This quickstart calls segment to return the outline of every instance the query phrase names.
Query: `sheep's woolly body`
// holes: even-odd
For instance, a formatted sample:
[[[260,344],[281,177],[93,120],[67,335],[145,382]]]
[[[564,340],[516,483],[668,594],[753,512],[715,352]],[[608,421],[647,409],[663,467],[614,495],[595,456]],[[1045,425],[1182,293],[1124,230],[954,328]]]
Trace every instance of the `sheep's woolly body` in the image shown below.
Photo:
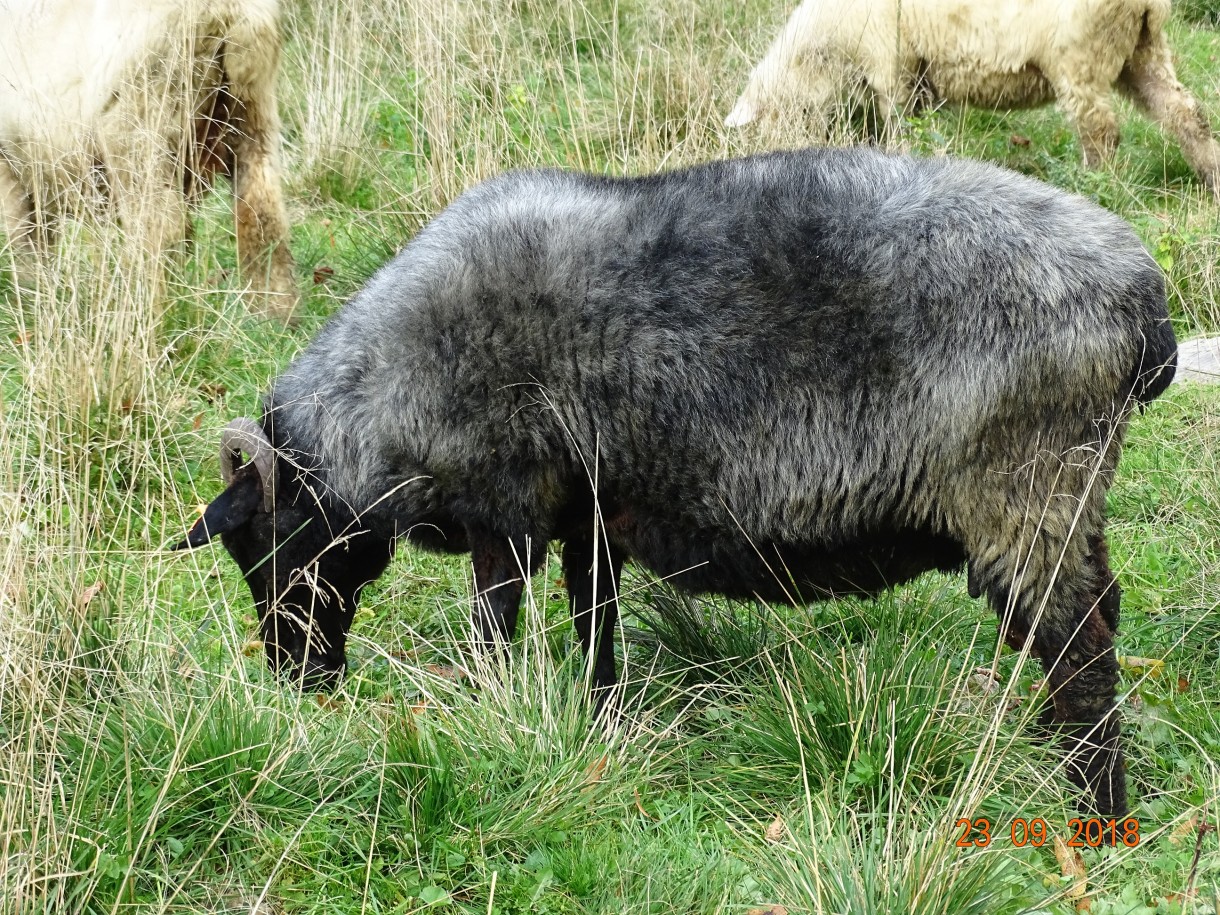
[[[274,94],[279,49],[278,0],[0,0],[0,202],[9,239],[20,243],[46,230],[44,211],[72,213],[97,182],[99,168],[118,215],[130,234],[142,233],[144,243],[157,250],[186,236],[188,198],[215,172],[234,168],[235,204],[239,250],[250,279],[275,294],[269,305],[287,314],[294,299],[291,259],[287,247],[287,221],[280,190],[279,121]],[[223,161],[231,147],[233,163]]]
[[[559,540],[574,620],[600,688],[616,682],[612,639],[618,571],[629,557],[688,589],[796,602],[843,593],[871,594],[931,569],[968,568],[971,593],[987,595],[1014,646],[1028,639],[1046,667],[1076,780],[1104,815],[1119,816],[1126,806],[1115,699],[1118,600],[1104,540],[1104,503],[1130,409],[1168,386],[1176,351],[1160,272],[1129,226],[1087,201],[994,167],[971,162],[898,158],[859,148],[774,154],[646,178],[617,180],[549,171],[506,175],[464,195],[428,226],[346,306],[275,383],[262,424],[278,454],[274,512],[258,511],[266,487],[252,469],[242,470],[187,537],[193,547],[219,531],[251,583],[272,665],[323,680],[344,669],[343,640],[362,585],[382,572],[396,539],[473,554],[478,635],[489,643],[512,637],[523,586],[522,562],[533,572],[551,540]]]
[[[725,123],[738,127],[777,109],[807,108],[815,118],[826,118],[837,103],[863,83],[876,95],[885,115],[910,108],[920,94],[987,107],[1014,108],[1036,106],[1056,99],[1079,130],[1085,162],[1095,166],[1116,147],[1119,131],[1109,96],[1116,85],[1179,139],[1190,165],[1220,195],[1220,151],[1196,102],[1176,79],[1164,29],[1171,10],[1168,0],[832,0],[806,0],[794,12],[758,66]]]
[[[1098,2],[971,0],[812,0],[798,6],[775,45],[783,44],[783,58],[790,62],[805,54],[847,54],[864,69],[871,84],[900,96],[904,83],[912,86],[922,64],[926,69],[925,76],[943,97],[983,105],[1018,107],[1042,104],[1054,98],[1054,84],[1060,80],[1110,86],[1137,41],[1145,12],[1151,16],[1150,27],[1160,29],[1169,11],[1168,2],[1150,4],[1144,0],[1102,0]]]
[[[0,34],[0,64],[10,77],[0,82],[0,130],[5,137],[28,137],[65,150],[81,143],[80,130],[91,132],[113,102],[112,93],[150,60],[174,60],[186,40],[199,40],[214,50],[223,38],[227,22],[246,17],[274,34],[276,27],[276,3],[262,0],[239,3],[214,2],[193,4],[179,0],[111,0],[94,4],[56,0],[4,0],[0,5],[0,15],[7,26]]]
[[[280,440],[320,461],[335,492],[359,507],[402,485],[385,504],[410,503],[425,489],[429,505],[458,497],[445,483],[476,493],[490,517],[512,517],[530,537],[549,540],[560,504],[596,470],[609,504],[620,486],[652,508],[656,523],[734,531],[765,540],[800,542],[895,521],[921,528],[975,512],[976,495],[946,505],[947,480],[929,481],[939,467],[965,473],[960,457],[986,442],[1018,465],[1031,457],[1030,415],[1045,412],[1048,431],[1065,439],[1036,447],[1060,449],[1095,441],[1094,419],[1122,412],[1122,384],[1140,358],[1143,309],[1162,292],[1158,269],[1126,224],[1098,208],[1007,172],[971,163],[893,158],[865,153],[783,155],[708,165],[681,177],[615,181],[555,172],[511,174],[462,197],[366,287],[276,384],[274,420]],[[1008,403],[1023,420],[1010,443],[993,425]],[[527,494],[499,479],[515,473],[541,474]],[[1081,418],[1068,428],[1058,420],[1066,396]]]

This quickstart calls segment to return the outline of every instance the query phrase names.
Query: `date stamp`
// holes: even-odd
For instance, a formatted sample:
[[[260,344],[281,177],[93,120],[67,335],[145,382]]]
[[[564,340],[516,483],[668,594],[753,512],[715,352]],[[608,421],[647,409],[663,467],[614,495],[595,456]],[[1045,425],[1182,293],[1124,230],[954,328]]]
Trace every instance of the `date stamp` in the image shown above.
[[[1067,847],[1078,848],[1122,845],[1135,848],[1140,842],[1140,824],[1134,816],[1122,820],[1095,818],[1072,818],[1068,822],[1066,831],[1072,835],[1065,839]],[[990,846],[997,835],[1003,835],[1003,823],[994,824],[987,818],[980,817],[972,819],[961,818],[956,821],[955,828],[962,831],[955,842],[955,846],[984,848]],[[1014,846],[1023,847],[1027,845],[1039,848],[1054,837],[1051,828],[1044,818],[1015,818],[1008,825],[1008,836]]]

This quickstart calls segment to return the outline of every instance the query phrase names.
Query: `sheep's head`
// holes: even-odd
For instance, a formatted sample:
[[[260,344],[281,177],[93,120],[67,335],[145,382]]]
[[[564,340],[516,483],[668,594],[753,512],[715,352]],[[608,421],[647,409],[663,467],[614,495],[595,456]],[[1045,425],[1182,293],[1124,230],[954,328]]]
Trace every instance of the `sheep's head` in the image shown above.
[[[339,519],[328,512],[274,449],[262,427],[247,418],[232,421],[222,432],[219,466],[226,489],[209,504],[178,549],[199,548],[217,535],[240,568],[253,595],[269,667],[305,689],[329,688],[341,681],[346,667],[345,640],[363,586],[381,574],[390,558],[390,545],[354,527],[352,515]],[[242,463],[242,453],[250,455],[249,462]]]

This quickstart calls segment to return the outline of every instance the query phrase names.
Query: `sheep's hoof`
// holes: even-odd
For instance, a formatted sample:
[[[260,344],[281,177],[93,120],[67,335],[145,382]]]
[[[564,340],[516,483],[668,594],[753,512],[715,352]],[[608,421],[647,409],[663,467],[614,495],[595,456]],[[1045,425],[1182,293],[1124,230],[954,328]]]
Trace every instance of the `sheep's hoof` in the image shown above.
[[[591,696],[593,711],[593,722],[607,731],[617,730],[622,720],[622,712],[620,706],[621,699],[620,690],[614,685],[592,687]]]
[[[295,326],[298,320],[297,309],[299,298],[295,290],[287,292],[267,291],[258,293],[259,305],[259,310],[269,319],[281,322],[287,326]]]
[[[290,326],[296,324],[296,314],[300,298],[294,280],[291,269],[278,269],[274,266],[265,284],[252,283],[248,286],[246,294],[249,311]]]

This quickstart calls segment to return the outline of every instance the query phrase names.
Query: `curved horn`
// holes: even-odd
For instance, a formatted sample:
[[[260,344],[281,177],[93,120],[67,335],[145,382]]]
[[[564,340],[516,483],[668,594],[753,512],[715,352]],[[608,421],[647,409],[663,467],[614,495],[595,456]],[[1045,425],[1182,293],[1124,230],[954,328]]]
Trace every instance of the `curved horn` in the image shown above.
[[[273,510],[276,485],[275,451],[262,428],[249,418],[239,418],[231,421],[222,429],[219,460],[222,479],[226,486],[231,483],[241,459],[243,452],[248,454],[260,477],[263,488],[263,508],[267,513]]]

